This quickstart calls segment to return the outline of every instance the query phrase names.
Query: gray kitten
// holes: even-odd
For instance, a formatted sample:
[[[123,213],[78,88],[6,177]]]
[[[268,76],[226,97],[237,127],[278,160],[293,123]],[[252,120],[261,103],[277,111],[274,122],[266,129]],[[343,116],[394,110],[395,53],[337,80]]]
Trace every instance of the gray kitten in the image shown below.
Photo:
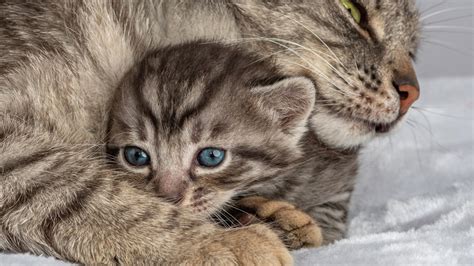
[[[390,131],[401,119],[418,95],[418,88],[410,57],[415,55],[419,38],[419,17],[413,2],[400,0],[318,1],[303,0],[259,1],[254,0],[129,2],[89,0],[85,1],[44,1],[40,2],[4,1],[0,2],[0,49],[5,52],[0,55],[0,107],[4,113],[13,102],[15,113],[1,123],[6,132],[14,132],[22,144],[16,150],[10,147],[8,151],[21,153],[38,144],[48,147],[48,143],[58,135],[74,133],[67,138],[80,139],[87,135],[91,144],[97,144],[96,136],[105,134],[102,124],[89,121],[105,121],[108,105],[104,103],[111,99],[113,88],[117,87],[127,71],[150,51],[168,44],[175,44],[203,38],[232,43],[238,42],[263,57],[272,57],[285,75],[307,75],[315,83],[318,102],[312,116],[310,124],[312,131],[306,136],[308,161],[296,178],[290,174],[270,189],[271,184],[254,191],[273,199],[289,200],[310,213],[324,228],[325,238],[328,242],[342,237],[349,198],[357,168],[357,153],[362,145],[376,136]],[[34,130],[28,127],[27,118],[35,116],[27,111],[34,106],[45,114]],[[70,171],[80,178],[83,171]],[[66,104],[53,105],[58,99]],[[5,141],[6,133],[2,133],[2,146]],[[77,105],[91,112],[79,111]],[[20,104],[16,99],[29,99]],[[40,155],[38,163],[46,158]],[[4,165],[5,153],[0,161]],[[8,124],[12,118],[15,126]],[[61,95],[54,92],[60,88]]]

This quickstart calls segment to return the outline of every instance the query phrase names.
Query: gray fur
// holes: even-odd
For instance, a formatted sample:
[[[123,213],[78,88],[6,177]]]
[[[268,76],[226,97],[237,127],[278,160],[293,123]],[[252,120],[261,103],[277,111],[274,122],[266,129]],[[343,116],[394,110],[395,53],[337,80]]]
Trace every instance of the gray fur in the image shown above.
[[[2,176],[1,212],[12,211],[7,207],[14,202],[26,203],[15,214],[17,224],[27,225],[43,218],[35,208],[52,210],[67,203],[71,196],[97,185],[83,182],[102,174],[106,181],[112,178],[94,158],[104,152],[103,143],[107,134],[105,125],[113,93],[129,69],[141,61],[148,52],[164,46],[200,39],[208,39],[229,43],[240,43],[263,58],[271,55],[283,74],[309,76],[316,85],[317,103],[310,122],[312,131],[307,134],[305,144],[308,160],[293,171],[265,187],[252,189],[255,193],[291,201],[310,213],[326,229],[325,238],[328,243],[341,237],[349,199],[357,167],[357,152],[361,145],[376,136],[378,125],[394,125],[398,120],[399,98],[391,83],[397,68],[409,61],[409,56],[415,54],[419,37],[418,14],[412,1],[396,0],[360,0],[368,14],[370,31],[361,30],[337,1],[288,0],[274,1],[239,0],[217,1],[164,1],[118,2],[93,0],[85,1],[46,1],[36,2],[5,0],[0,3],[0,109],[2,118],[0,140]],[[1,247],[6,248],[6,239],[15,250],[54,255],[74,260],[67,245],[59,251],[38,238],[38,232],[30,228],[31,235],[24,236],[25,228],[8,228],[25,238],[2,238]],[[106,209],[118,202],[123,192],[127,197],[127,205],[161,206],[170,211],[175,207],[155,199],[145,204],[149,197],[132,188],[125,193],[111,184],[97,187],[118,196],[89,210]],[[62,164],[51,176],[60,181],[51,183],[35,183],[38,177],[57,164],[57,151],[67,156],[61,156]],[[32,188],[46,191],[32,204]],[[189,229],[190,235],[210,231]],[[81,242],[62,239],[75,247]],[[41,202],[51,202],[53,198],[62,200],[42,206]],[[106,215],[116,217],[122,215],[112,211]],[[104,217],[92,211],[88,217]],[[142,232],[152,234],[152,225]],[[68,156],[74,156],[74,163],[67,160]],[[9,227],[1,217],[3,228]],[[67,184],[72,190],[62,189]],[[12,191],[25,191],[18,195]]]

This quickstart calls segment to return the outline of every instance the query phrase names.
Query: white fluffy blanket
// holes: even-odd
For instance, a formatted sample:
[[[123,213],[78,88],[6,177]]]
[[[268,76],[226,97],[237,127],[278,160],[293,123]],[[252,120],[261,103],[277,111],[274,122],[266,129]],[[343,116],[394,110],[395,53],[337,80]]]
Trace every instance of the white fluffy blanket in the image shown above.
[[[422,99],[417,105],[420,109],[413,110],[407,123],[394,135],[376,141],[364,150],[361,162],[362,167],[353,199],[347,238],[327,247],[294,252],[296,265],[414,265],[474,265],[474,85],[474,78],[451,78],[426,81],[422,81]],[[26,255],[0,255],[0,265],[62,265],[58,261]]]

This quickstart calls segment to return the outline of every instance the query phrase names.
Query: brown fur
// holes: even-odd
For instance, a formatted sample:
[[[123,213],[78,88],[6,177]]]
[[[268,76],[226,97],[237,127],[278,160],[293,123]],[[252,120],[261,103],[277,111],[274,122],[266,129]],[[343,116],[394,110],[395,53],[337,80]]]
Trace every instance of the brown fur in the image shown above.
[[[1,198],[3,230],[16,233],[1,238],[0,247],[13,246],[16,250],[58,255],[58,251],[43,241],[56,240],[51,235],[42,237],[41,228],[63,230],[69,244],[61,248],[74,250],[73,255],[60,250],[64,257],[72,260],[83,251],[78,246],[84,239],[72,239],[70,235],[89,235],[111,232],[78,226],[81,222],[72,223],[80,234],[53,226],[55,220],[71,215],[63,210],[75,205],[85,210],[84,219],[118,229],[140,211],[132,208],[129,218],[109,206],[146,206],[174,210],[174,206],[153,200],[145,204],[144,198],[152,197],[132,187],[124,191],[118,188],[122,181],[109,184],[111,177],[95,159],[105,151],[102,144],[106,134],[104,125],[114,91],[128,70],[150,51],[168,44],[175,44],[202,38],[242,44],[260,55],[273,57],[286,75],[308,75],[315,83],[319,101],[311,119],[311,129],[303,141],[308,160],[278,180],[253,189],[254,193],[274,199],[287,199],[306,211],[322,225],[325,242],[330,242],[343,236],[347,207],[357,168],[357,151],[361,144],[377,135],[377,125],[394,125],[398,120],[399,98],[391,82],[399,65],[405,65],[409,55],[415,55],[418,39],[418,15],[412,1],[364,0],[358,2],[367,9],[369,32],[359,28],[338,1],[258,1],[249,0],[205,1],[116,2],[108,1],[37,1],[0,1],[0,51],[0,92],[1,129],[0,134]],[[91,188],[119,196],[110,201],[90,201],[89,196]],[[55,177],[46,183],[36,181],[57,164],[61,167],[48,176]],[[77,205],[74,200],[76,196],[88,200],[89,204]],[[191,235],[208,231],[192,226]],[[58,216],[49,220],[41,215],[50,212]],[[88,260],[103,259],[86,251]],[[4,223],[6,212],[13,218],[10,223]],[[153,235],[151,227],[142,233]],[[111,220],[111,216],[124,219]]]

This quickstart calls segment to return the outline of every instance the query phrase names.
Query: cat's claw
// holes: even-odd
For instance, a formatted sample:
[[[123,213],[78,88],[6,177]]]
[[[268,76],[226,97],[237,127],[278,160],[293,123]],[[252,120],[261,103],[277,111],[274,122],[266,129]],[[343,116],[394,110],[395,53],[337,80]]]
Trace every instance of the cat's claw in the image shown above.
[[[283,201],[270,200],[263,197],[255,196],[242,198],[238,203],[239,207],[251,212],[256,217],[252,217],[248,214],[242,218],[247,224],[254,223],[260,220],[269,223],[280,236],[280,237],[289,249],[295,249],[311,247],[319,247],[323,243],[323,239],[320,227],[316,223],[309,215],[298,209],[290,203]]]

